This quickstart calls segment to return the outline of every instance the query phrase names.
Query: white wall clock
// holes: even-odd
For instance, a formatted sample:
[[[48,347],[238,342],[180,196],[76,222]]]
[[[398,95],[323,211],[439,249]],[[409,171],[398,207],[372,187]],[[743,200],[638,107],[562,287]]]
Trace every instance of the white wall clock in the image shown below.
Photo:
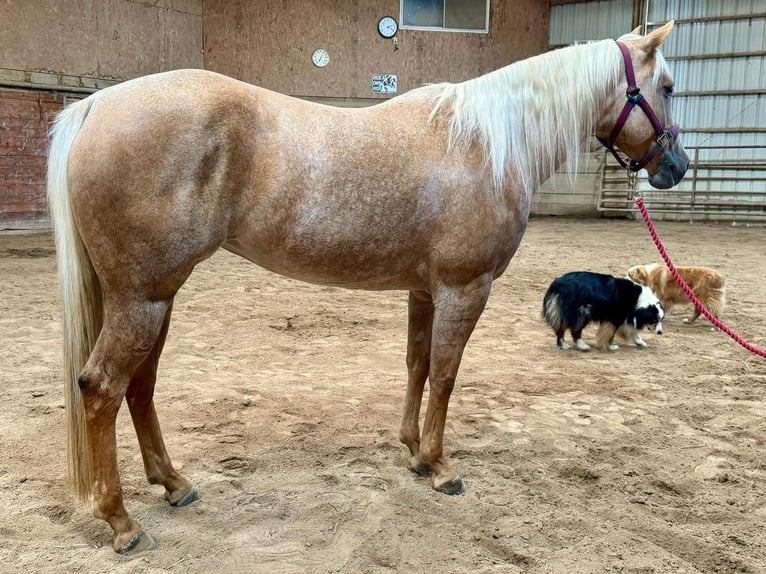
[[[311,58],[314,65],[318,67],[322,68],[328,65],[330,61],[330,55],[325,49],[319,48],[314,51]]]
[[[394,17],[390,16],[383,16],[378,22],[378,31],[380,35],[384,38],[393,38],[397,34],[399,26],[397,21]]]

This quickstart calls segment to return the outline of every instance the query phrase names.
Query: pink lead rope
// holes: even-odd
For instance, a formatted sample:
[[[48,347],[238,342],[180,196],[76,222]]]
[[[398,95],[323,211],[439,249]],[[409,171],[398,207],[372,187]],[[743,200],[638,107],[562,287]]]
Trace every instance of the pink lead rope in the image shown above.
[[[700,313],[710,320],[712,324],[727,334],[740,345],[751,352],[766,359],[766,350],[760,348],[746,341],[739,335],[724,324],[708,310],[699,300],[688,285],[684,282],[667,253],[654,227],[650,217],[643,202],[643,198],[639,196],[634,200],[647,226],[653,240],[659,252],[672,274],[677,283],[683,290]]]

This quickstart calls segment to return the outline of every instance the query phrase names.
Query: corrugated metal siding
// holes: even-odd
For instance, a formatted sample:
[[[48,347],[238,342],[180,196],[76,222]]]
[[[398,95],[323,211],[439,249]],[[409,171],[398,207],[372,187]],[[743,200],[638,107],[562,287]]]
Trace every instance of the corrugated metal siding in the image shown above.
[[[663,48],[663,53],[669,61],[676,83],[674,115],[684,131],[683,140],[696,167],[678,187],[679,198],[688,198],[689,213],[679,214],[678,219],[752,219],[748,212],[763,217],[766,200],[766,88],[764,81],[766,75],[766,0],[647,0],[647,30],[674,18],[679,22]],[[674,207],[685,212],[682,203]],[[651,190],[644,181],[642,189]]]
[[[553,6],[551,10],[549,28],[549,46],[556,46],[568,45],[578,42],[593,40],[601,40],[607,38],[616,38],[628,32],[632,29],[631,25],[633,0],[603,0],[599,1]]]

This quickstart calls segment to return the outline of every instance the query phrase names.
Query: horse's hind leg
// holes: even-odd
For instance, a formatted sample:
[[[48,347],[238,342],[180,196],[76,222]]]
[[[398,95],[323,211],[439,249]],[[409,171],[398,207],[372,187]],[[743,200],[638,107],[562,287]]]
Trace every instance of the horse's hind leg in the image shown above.
[[[419,455],[420,449],[420,438],[419,417],[423,391],[428,374],[430,362],[431,338],[434,309],[433,302],[430,295],[410,292],[408,308],[408,330],[407,353],[408,382],[400,434],[400,439],[409,449],[411,455],[408,465],[411,470],[420,474],[427,474],[431,469],[422,466]]]
[[[113,549],[121,554],[155,548],[152,538],[144,533],[139,523],[131,518],[124,507],[117,466],[115,423],[117,414],[136,370],[154,348],[162,329],[170,302],[138,300],[116,302],[107,300],[105,306],[104,324],[95,346],[78,380],[84,409],[91,483],[91,498],[94,516],[108,522],[114,531]]]
[[[172,506],[185,506],[198,498],[197,492],[188,481],[175,470],[166,450],[154,405],[153,398],[158,364],[167,334],[172,310],[172,303],[168,309],[157,341],[152,350],[141,364],[132,378],[127,390],[126,399],[138,438],[147,479],[150,484],[161,484],[166,488],[165,497]]]
[[[463,483],[457,472],[443,456],[443,435],[449,399],[454,386],[464,348],[485,306],[491,287],[491,277],[484,276],[467,285],[456,287],[441,287],[434,300],[435,305],[431,346],[429,377],[430,392],[420,445],[418,467],[423,466],[431,469],[433,489],[449,494],[460,494],[464,491]]]

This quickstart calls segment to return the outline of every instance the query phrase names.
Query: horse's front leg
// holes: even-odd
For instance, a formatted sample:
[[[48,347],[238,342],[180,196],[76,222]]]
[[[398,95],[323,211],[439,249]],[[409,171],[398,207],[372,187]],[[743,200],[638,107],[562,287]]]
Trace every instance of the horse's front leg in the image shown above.
[[[420,474],[428,474],[430,469],[422,465],[420,458],[420,436],[419,417],[423,391],[429,370],[430,358],[432,325],[434,313],[433,300],[429,294],[410,292],[408,307],[408,329],[407,352],[408,383],[400,432],[400,439],[409,449],[411,455],[408,464],[410,469]]]
[[[93,515],[109,523],[113,530],[113,549],[120,553],[132,553],[156,547],[151,537],[143,531],[141,525],[130,517],[124,506],[117,465],[115,427],[116,417],[135,371],[154,347],[161,330],[168,306],[165,302],[135,302],[109,306],[108,303],[103,327],[93,350],[78,380],[84,409],[88,453],[82,453],[89,463],[90,491]]]
[[[461,494],[464,490],[464,485],[456,470],[449,464],[443,454],[443,436],[449,399],[454,386],[464,348],[485,306],[490,291],[492,278],[488,274],[467,285],[456,287],[440,287],[436,294],[431,346],[429,377],[430,390],[427,411],[425,416],[419,454],[419,467],[431,468],[433,489],[449,494]]]

